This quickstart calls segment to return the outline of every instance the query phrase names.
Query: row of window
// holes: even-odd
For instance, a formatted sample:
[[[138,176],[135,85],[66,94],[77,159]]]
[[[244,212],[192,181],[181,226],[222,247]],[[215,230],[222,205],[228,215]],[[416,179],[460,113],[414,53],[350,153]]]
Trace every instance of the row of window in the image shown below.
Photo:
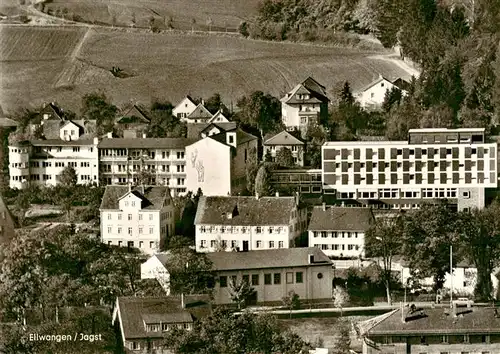
[[[390,169],[394,172],[421,172],[419,171],[427,172],[435,170],[439,167],[442,171],[460,171],[460,168],[464,168],[467,171],[472,171],[474,167],[479,171],[483,171],[487,165],[485,165],[484,160],[475,161],[465,160],[465,163],[461,163],[457,160],[452,161],[430,161],[424,162],[420,161],[414,162],[393,162],[392,165],[388,162],[381,162],[380,165],[376,162],[371,163],[371,170],[378,169],[379,172],[383,172],[386,170]],[[350,172],[353,168],[355,172],[364,172],[365,168],[367,172],[371,172],[369,165],[368,168],[364,162],[357,163],[347,162],[337,162],[335,163],[325,162],[325,169],[329,169],[333,170],[328,172],[332,172],[340,168],[344,172]]]
[[[200,233],[238,233],[245,234],[251,232],[251,227],[247,226],[200,226]],[[266,232],[270,234],[279,234],[283,233],[284,227],[280,226],[275,226],[265,227],[257,226],[254,231],[259,234]]]
[[[473,335],[474,339],[472,342],[469,334],[465,334],[463,335],[441,335],[440,341],[442,344],[459,343],[467,344],[474,343],[478,343],[489,344],[491,341],[490,335]],[[393,336],[386,336],[384,339],[384,344],[390,344],[403,342],[407,341],[405,337]],[[420,343],[425,345],[431,343],[436,343],[440,340],[434,336],[430,337],[420,336]],[[440,354],[448,353],[446,352],[440,352]],[[463,351],[460,353],[469,353]]]
[[[149,234],[153,234],[154,232],[154,228],[153,226],[149,226],[147,229],[149,230]],[[143,234],[144,232],[144,227],[140,226],[139,226],[138,230],[139,234]],[[112,226],[108,226],[107,229],[108,234],[111,234],[113,229],[113,227]],[[121,227],[117,227],[117,234],[122,234],[123,228]],[[133,229],[132,227],[128,227],[128,235],[132,235],[133,233]]]
[[[55,151],[56,152],[62,152],[63,148],[64,147],[59,147],[55,146],[57,147],[47,147],[43,149],[40,147],[35,147],[35,153],[40,153],[43,151],[51,153],[53,148]],[[81,151],[81,147],[73,147],[69,149],[73,150],[71,151],[74,152],[79,152]],[[93,152],[93,147],[88,147],[88,152]]]
[[[271,145],[273,146],[266,146],[266,149],[269,149],[271,151],[275,151],[280,149],[282,147],[280,146],[277,150],[275,145]],[[290,149],[293,152],[297,152],[299,150],[299,146],[297,145],[292,145]],[[288,148],[290,147],[286,146],[284,147]]]
[[[264,285],[277,285],[281,284],[281,273],[265,273],[264,276]],[[295,283],[299,284],[303,283],[303,272],[286,272],[286,283],[291,284]],[[255,274],[249,275],[247,274],[242,276],[242,281],[250,285],[254,286],[258,286],[260,283],[260,274]],[[238,277],[235,275],[229,277],[227,276],[219,276],[219,283],[221,288],[228,287],[228,279],[230,281],[229,285],[238,283]]]
[[[185,178],[178,178],[176,179],[177,183],[176,185],[172,184],[170,178],[162,178],[161,181],[163,186],[184,186],[185,182]],[[137,184],[140,180],[136,177],[130,178],[120,177],[116,179],[119,185],[120,184],[126,184],[130,182],[134,183],[132,184]],[[156,185],[156,178],[154,177],[150,177],[146,184],[151,185]],[[105,180],[106,184],[110,185],[113,183],[113,179],[110,177],[106,177]],[[178,192],[186,192],[185,188],[180,188],[183,190],[178,190]]]
[[[325,250],[344,251],[347,249],[349,251],[359,251],[360,247],[359,245],[354,245],[350,244],[346,245],[342,244],[321,244],[315,243],[310,246],[320,248],[321,250]]]
[[[358,238],[358,232],[352,232],[336,231],[332,232],[322,231],[313,231],[313,237],[317,238],[318,237],[325,238],[329,237],[336,238],[342,237],[343,238],[352,238],[350,237]]]
[[[29,163],[32,168],[38,168],[42,167],[44,168],[48,167],[52,167],[52,161],[42,161],[40,164],[40,161],[33,161]],[[54,167],[66,167],[66,163],[57,161],[55,162],[54,163]],[[69,161],[71,162],[67,162],[67,166],[75,168],[79,167],[78,166],[78,162],[77,162]],[[90,167],[90,162],[80,162],[79,166],[83,168],[86,167]],[[95,164],[94,167],[96,167]]]
[[[165,332],[175,328],[181,329],[190,330],[192,325],[191,323],[181,323],[177,324],[163,323],[153,323],[151,324],[146,324],[146,331],[149,332],[158,332],[162,331]]]
[[[127,153],[127,149],[100,149],[99,152],[100,156],[129,156],[135,158],[141,158],[141,157],[149,159],[155,159],[156,156],[160,156],[160,154],[155,151],[151,151],[147,150],[143,151],[139,150],[131,150],[129,155]],[[176,156],[177,159],[185,159],[185,151],[178,151],[174,154],[172,151],[172,155]],[[161,159],[170,159],[170,151],[161,151]]]
[[[113,220],[112,215],[115,214],[117,215],[117,220],[122,220],[123,213],[113,213],[109,212],[108,214],[107,212],[107,220]],[[143,213],[139,212],[138,215],[138,220],[141,221],[143,220],[145,214],[147,213]],[[152,213],[148,213],[148,218],[151,222],[154,218],[154,214]],[[127,220],[131,221],[132,219],[133,221],[133,214],[129,213],[128,215],[127,213]],[[131,201],[131,206],[135,206],[135,201]],[[172,212],[168,212],[168,215],[172,214],[170,213]],[[126,203],[125,206],[128,206]],[[129,202],[124,202],[127,203]]]
[[[141,165],[131,165],[127,166],[126,164],[117,164],[118,172],[133,172],[148,171],[152,173],[161,172],[170,173],[170,165],[162,165],[158,166],[149,164],[150,165],[144,165],[141,170]],[[104,172],[112,172],[112,165],[108,164],[103,164],[101,170]],[[176,172],[181,173],[185,172],[185,165],[176,165]]]
[[[232,249],[234,249],[240,247],[240,241],[236,240],[221,240],[221,245],[223,249],[227,249],[229,244]],[[268,248],[280,248],[284,248],[284,241],[268,241]],[[210,243],[210,248],[214,249],[215,248],[217,247],[219,241],[215,240],[211,240]],[[263,241],[259,240],[255,242],[255,248],[263,248]],[[207,240],[201,240],[200,243],[200,248],[206,248],[207,246]]]
[[[152,249],[157,249],[158,247],[158,242],[154,241],[150,241],[149,244],[149,248]],[[133,241],[127,241],[127,247],[131,248],[135,247],[135,242]],[[141,249],[145,248],[144,247],[144,243],[143,241],[139,241],[138,243],[138,247]],[[120,247],[124,245],[123,242],[124,241],[118,241],[117,244]],[[113,241],[109,241],[107,242],[108,246],[109,246],[113,245]]]
[[[391,190],[379,190],[379,192],[358,192],[358,199],[397,199],[402,198],[413,199],[417,199],[421,198],[421,191],[399,191],[399,189],[395,189]],[[457,198],[457,188],[450,189],[442,188],[431,189],[433,188],[422,188],[422,197],[424,194],[426,198]],[[354,200],[354,192],[342,192],[340,194],[340,198],[345,199],[350,198],[351,193]],[[468,196],[465,191],[463,197],[467,198]]]

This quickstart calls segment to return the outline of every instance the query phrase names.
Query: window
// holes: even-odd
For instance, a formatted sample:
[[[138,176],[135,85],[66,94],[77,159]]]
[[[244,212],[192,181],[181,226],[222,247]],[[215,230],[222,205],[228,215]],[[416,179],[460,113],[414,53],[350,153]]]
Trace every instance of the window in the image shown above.
[[[252,277],[252,285],[259,285],[259,275],[257,274],[253,274]]]
[[[469,335],[467,334],[466,333],[463,337],[463,343],[469,343]]]
[[[151,212],[149,215],[149,220],[152,221],[153,219],[153,215]]]
[[[256,248],[261,248],[262,246],[262,241],[256,241]]]
[[[274,248],[275,246],[275,242],[273,241],[269,241],[269,248]]]
[[[142,234],[143,232],[143,227],[139,227],[139,234]]]
[[[274,273],[274,283],[275,285],[280,284],[281,284],[281,274],[279,273]]]
[[[108,215],[108,220],[111,220],[111,213],[108,213],[107,217]]]
[[[482,342],[483,343],[490,343],[490,335],[483,335],[481,336]]]
[[[469,191],[465,191],[464,193],[463,191],[463,198],[470,198],[470,192]]]
[[[426,344],[426,337],[425,336],[421,336],[420,339],[420,343],[422,344]]]
[[[286,275],[286,283],[288,284],[292,284],[293,282],[293,273],[291,272],[287,272]]]
[[[131,221],[132,219],[132,214],[128,214],[128,220]]]
[[[303,273],[301,272],[296,272],[296,278],[295,282],[298,283],[303,283]]]
[[[132,227],[129,227],[128,230],[128,234],[131,235],[132,235]]]
[[[449,343],[449,340],[448,335],[443,335],[442,338],[442,343]]]
[[[151,249],[155,248],[155,242],[154,241],[150,241],[149,248],[150,246],[150,250]]]
[[[121,247],[122,245],[122,241],[118,241],[118,246]]]
[[[143,248],[144,246],[144,242],[143,241],[139,241],[139,248]]]
[[[262,233],[262,227],[258,226],[257,228],[256,226],[256,233]]]
[[[236,284],[237,282],[237,277],[238,276],[235,275],[231,276],[231,282],[232,284]]]
[[[284,242],[283,241],[279,241],[278,244],[278,248],[284,248]]]
[[[118,234],[121,234],[122,230],[122,228],[120,227],[118,227]]]
[[[139,214],[139,219],[140,221],[143,220],[143,216],[140,212]]]
[[[140,344],[139,342],[134,342],[136,341],[132,342],[132,349],[135,350],[139,350],[141,349]]]
[[[107,229],[109,234],[110,233],[112,232],[112,227],[109,226]]]
[[[249,276],[250,275],[243,275],[242,277],[242,281],[245,283],[249,284],[250,283]]]
[[[118,215],[118,220],[122,220],[122,215],[120,212]]]

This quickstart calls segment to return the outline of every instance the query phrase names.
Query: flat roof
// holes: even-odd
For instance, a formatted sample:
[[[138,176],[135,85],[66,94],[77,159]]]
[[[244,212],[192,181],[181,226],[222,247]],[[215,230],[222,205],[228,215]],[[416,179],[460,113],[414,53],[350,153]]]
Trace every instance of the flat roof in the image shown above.
[[[409,133],[416,133],[420,132],[431,133],[445,133],[464,132],[485,132],[485,128],[459,128],[455,129],[441,128],[423,128],[421,129],[409,129]]]
[[[362,145],[366,146],[373,145],[409,145],[407,141],[331,141],[323,143],[323,146],[349,146]]]

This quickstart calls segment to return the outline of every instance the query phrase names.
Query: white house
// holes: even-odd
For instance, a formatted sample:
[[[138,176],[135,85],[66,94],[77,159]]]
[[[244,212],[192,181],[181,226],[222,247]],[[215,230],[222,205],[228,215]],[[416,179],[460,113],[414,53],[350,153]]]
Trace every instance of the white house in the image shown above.
[[[373,223],[374,219],[371,208],[361,208],[345,207],[327,206],[324,202],[321,207],[314,207],[308,229],[308,238],[310,247],[318,247],[328,256],[345,258],[358,257],[364,257],[364,237],[365,233]]]
[[[286,148],[290,150],[292,154],[293,158],[295,164],[299,166],[304,166],[304,149],[305,143],[295,137],[287,131],[283,131],[273,136],[269,137],[263,142],[264,156],[264,161],[267,155],[271,157],[271,161],[275,162],[277,154],[282,148]]]
[[[131,248],[135,246],[147,254],[155,254],[165,247],[168,237],[173,235],[175,231],[174,208],[168,187],[141,187],[133,189],[129,186],[107,186],[100,205],[101,227],[101,238],[103,243]]]
[[[202,196],[199,201],[195,219],[196,237],[196,251],[201,252],[213,252],[222,248],[228,251],[238,249],[244,251],[266,249],[288,248],[293,247],[295,239],[306,229],[307,217],[307,210],[300,205],[299,195],[293,197],[245,197],[235,196],[216,197]]]
[[[187,96],[173,108],[172,112],[173,116],[180,118],[185,118],[195,110],[197,106],[194,102],[192,98],[189,96]]]
[[[299,129],[304,135],[308,126],[318,124],[328,116],[328,105],[330,101],[327,96],[325,87],[309,76],[308,78],[301,83],[297,85],[281,99],[282,109],[282,121],[286,128],[290,130]]]
[[[208,123],[209,121],[213,116],[205,107],[202,102],[196,106],[196,107],[193,111],[184,118],[180,120],[187,123]]]
[[[373,81],[369,84],[361,89],[355,92],[354,96],[363,108],[377,108],[381,106],[384,101],[386,93],[395,87],[400,89],[403,96],[407,94],[406,88],[408,83],[400,78],[393,81],[391,81],[381,75],[377,79]]]
[[[170,253],[168,251],[164,253],[159,253],[152,256],[145,262],[141,264],[141,279],[156,279],[160,285],[165,291],[167,296],[170,295],[170,274],[167,269],[167,261],[170,257]]]
[[[226,117],[224,115],[222,112],[222,110],[218,110],[213,116],[207,123],[226,123],[231,121]]]
[[[220,133],[207,136],[200,140],[186,147],[186,172],[187,178],[186,185],[187,191],[191,191],[195,193],[200,187],[204,195],[211,196],[225,196],[240,192],[246,187],[246,166],[249,162],[249,156],[251,152],[257,150],[257,138],[250,134],[246,133],[239,129],[228,131],[223,131]]]

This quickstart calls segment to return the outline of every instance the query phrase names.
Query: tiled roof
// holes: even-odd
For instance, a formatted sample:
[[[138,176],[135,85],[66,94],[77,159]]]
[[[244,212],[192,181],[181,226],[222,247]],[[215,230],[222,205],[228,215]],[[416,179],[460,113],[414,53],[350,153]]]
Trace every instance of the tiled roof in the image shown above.
[[[48,114],[50,115],[49,120],[54,120],[52,119],[61,120],[63,119],[63,112],[54,102],[47,104],[39,113],[35,118],[34,121],[38,122],[44,120],[43,117],[44,114]]]
[[[180,312],[173,312],[166,314],[151,314],[141,315],[144,322],[149,324],[154,323],[186,323],[193,322],[193,319],[190,313],[186,311],[182,311]]]
[[[178,138],[104,138],[99,144],[98,148],[119,148],[142,149],[140,148],[149,149],[183,149],[187,146],[199,140],[200,139]]]
[[[195,221],[196,225],[202,224],[217,225],[231,225],[242,226],[251,225],[255,226],[276,225],[288,225],[290,221],[290,216],[291,212],[296,206],[295,197],[262,197],[258,200],[254,197],[222,196],[224,197],[210,196],[202,196],[199,201]],[[230,219],[226,216],[229,212],[232,216]]]
[[[197,123],[187,124],[187,134],[188,138],[196,139],[200,138],[202,133],[212,128],[212,127],[216,127],[221,131],[227,131],[234,130],[238,127],[236,122],[218,122],[216,123]]]
[[[46,140],[56,139],[60,139],[60,129],[65,125],[70,122],[74,123],[79,129],[80,135],[79,139],[90,139],[94,137],[96,132],[96,120],[44,120],[42,126],[43,130],[43,134]]]
[[[195,118],[202,119],[208,119],[213,117],[213,115],[200,103],[192,113],[187,116],[188,119],[197,119]]]
[[[344,207],[335,207],[327,206],[324,212],[322,206],[320,207],[315,207],[313,210],[308,230],[317,231],[325,230],[326,231],[330,230],[349,231],[366,231],[371,225],[374,219],[372,212],[370,208]]]
[[[263,144],[266,145],[304,145],[304,142],[293,136],[293,135],[286,131],[283,131],[267,139]]]
[[[183,320],[179,322],[183,322],[193,315],[197,317],[195,313],[195,307],[186,305],[186,309],[182,309],[180,297],[168,296],[170,297],[121,297],[117,299],[125,339],[142,338],[163,338],[163,332],[145,332],[144,317],[147,319],[158,319],[160,315],[165,320],[170,314],[172,317],[171,321],[176,320]],[[191,304],[197,303],[198,307],[207,307],[206,316],[210,313],[209,299],[205,296],[198,296],[184,296],[184,303]]]
[[[143,123],[148,124],[150,121],[150,119],[145,112],[144,112],[136,105],[134,105],[126,111],[117,121],[118,124],[139,123]]]
[[[142,194],[141,188],[132,189],[132,193],[143,200],[142,209],[155,210],[160,210],[165,199],[170,197],[170,192],[168,187],[160,186],[156,186],[152,187],[144,187],[144,194]],[[119,200],[129,192],[129,186],[107,186],[101,202],[100,209],[103,210],[110,209],[115,210],[119,209]]]
[[[379,77],[365,86],[360,89],[355,91],[355,94],[359,94],[364,92],[384,80],[387,82],[392,84],[392,81],[388,79],[381,75],[379,75]]]
[[[309,261],[309,255],[314,255],[314,265],[325,265],[333,263],[318,247],[311,247],[309,248],[291,248],[260,250],[244,252],[222,252],[208,253],[207,257],[213,264],[213,268],[218,271],[225,270],[237,270],[254,269],[310,266]]]
[[[166,266],[167,262],[171,257],[171,255],[169,251],[166,252],[158,253],[151,257],[156,257],[160,262],[163,266]]]
[[[221,119],[222,121],[218,123],[224,122],[229,122],[229,119],[226,117],[224,115],[220,109],[213,115],[213,116],[209,121],[210,124],[212,122],[217,123],[217,122],[217,120]]]
[[[178,108],[186,99],[192,103],[192,104],[196,106],[196,104],[192,97],[188,95],[180,101],[174,108],[174,110]]]
[[[202,132],[203,132],[210,129],[210,128],[215,126],[216,127],[220,129],[222,131],[229,131],[237,129],[237,123],[235,122],[211,122],[213,123],[206,124],[206,125]]]
[[[291,104],[311,103],[325,103],[329,102],[326,91],[324,86],[320,84],[310,76],[301,83],[295,86],[281,101]],[[306,100],[304,99],[297,99],[296,96],[298,94],[309,94],[310,98]]]
[[[36,146],[82,146],[93,145],[93,139],[81,139],[69,141],[67,141],[59,139],[49,139],[45,140],[34,140],[30,141],[31,145]]]
[[[236,129],[236,144],[239,145],[246,143],[250,141],[258,139],[258,138],[250,134],[245,132],[240,129]],[[226,140],[226,132],[223,132],[218,134],[212,135],[209,138],[213,139],[219,142],[227,145]]]
[[[402,323],[401,309],[395,311],[389,316],[377,324],[367,331],[367,335],[405,335],[448,334],[500,333],[500,318],[495,317],[494,308],[478,307],[472,309],[462,308],[457,308],[457,318],[449,314],[450,309],[436,308],[429,308],[423,309],[423,316],[412,316],[408,314],[409,308],[403,310],[405,315],[406,321]]]

